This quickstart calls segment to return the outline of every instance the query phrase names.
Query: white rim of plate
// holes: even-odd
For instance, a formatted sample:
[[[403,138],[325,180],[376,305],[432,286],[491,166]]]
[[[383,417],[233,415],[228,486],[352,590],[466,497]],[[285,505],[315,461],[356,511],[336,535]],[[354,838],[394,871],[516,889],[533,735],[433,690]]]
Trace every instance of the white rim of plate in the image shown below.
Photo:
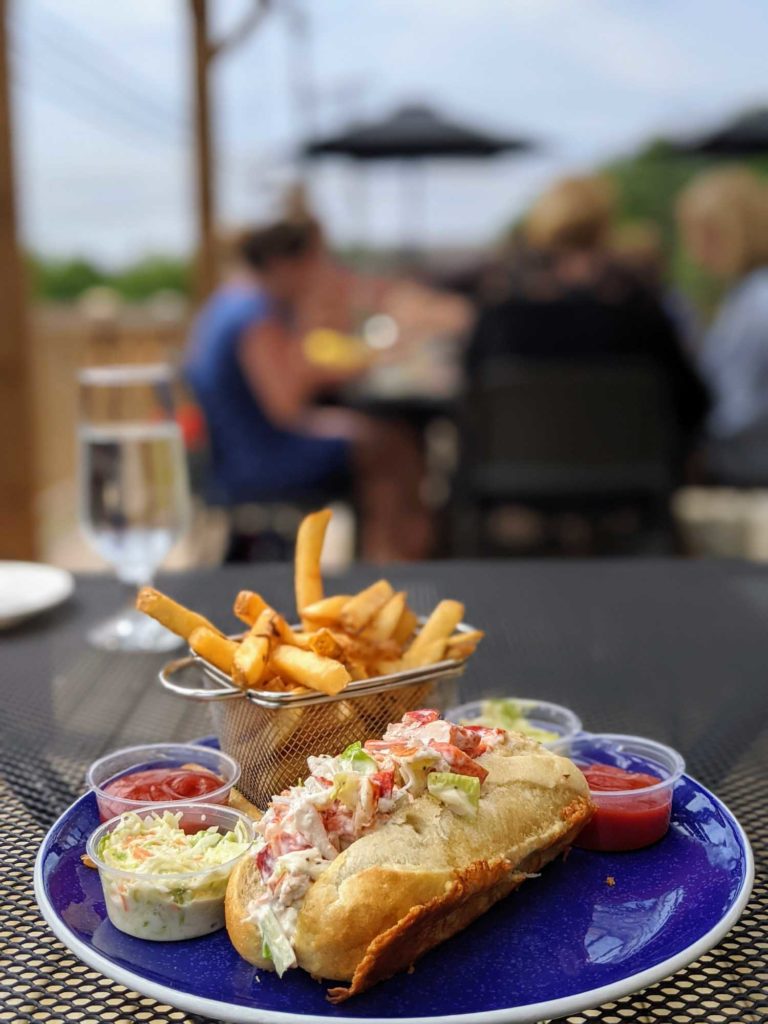
[[[50,579],[57,579],[59,584],[59,591],[52,599],[49,595],[43,599],[36,598],[20,604],[16,609],[6,611],[0,610],[0,625],[6,622],[13,623],[23,620],[58,606],[70,597],[74,590],[74,576],[66,570],[43,562],[0,560],[0,574],[5,567],[12,567],[17,570],[22,571],[29,570],[36,573],[43,573]]]
[[[60,919],[49,902],[42,881],[42,859],[50,835],[73,809],[92,794],[86,793],[67,809],[50,828],[39,849],[34,868],[34,890],[39,909],[57,938],[85,963],[120,984],[182,1010],[239,1024],[338,1024],[342,1021],[346,1024],[532,1024],[594,1008],[641,990],[687,966],[714,947],[730,930],[738,920],[750,896],[754,880],[754,858],[750,843],[741,825],[724,802],[700,783],[692,780],[722,808],[734,824],[745,853],[745,877],[731,907],[716,925],[695,942],[671,957],[650,968],[608,985],[552,1000],[516,1007],[452,1015],[405,1017],[359,1017],[321,1016],[270,1010],[201,997],[146,980],[143,975],[121,968],[75,936]]]

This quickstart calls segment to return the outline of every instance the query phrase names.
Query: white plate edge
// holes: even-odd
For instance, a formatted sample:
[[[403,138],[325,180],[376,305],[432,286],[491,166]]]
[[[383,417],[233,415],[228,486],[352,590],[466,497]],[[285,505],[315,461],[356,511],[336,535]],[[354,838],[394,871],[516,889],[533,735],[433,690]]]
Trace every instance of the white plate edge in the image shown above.
[[[148,980],[116,965],[76,937],[61,920],[50,905],[42,882],[42,854],[51,833],[79,802],[87,798],[87,792],[66,809],[49,829],[40,845],[34,864],[34,891],[39,910],[58,939],[85,963],[120,984],[182,1010],[227,1021],[232,1024],[337,1024],[341,1021],[347,1024],[533,1024],[594,1008],[641,990],[687,966],[714,947],[737,922],[747,903],[753,887],[755,870],[753,851],[744,829],[725,803],[705,786],[693,780],[724,809],[736,827],[745,851],[745,877],[730,909],[705,935],[673,956],[646,970],[608,985],[557,999],[519,1007],[445,1016],[393,1017],[357,1017],[321,1016],[268,1010],[199,997]]]
[[[0,571],[4,565],[37,570],[41,569],[57,576],[61,585],[59,594],[52,599],[48,598],[27,603],[23,608],[13,611],[9,614],[0,613],[0,629],[9,628],[25,620],[57,607],[73,595],[75,587],[75,579],[71,572],[58,566],[40,562],[5,560],[0,560]]]

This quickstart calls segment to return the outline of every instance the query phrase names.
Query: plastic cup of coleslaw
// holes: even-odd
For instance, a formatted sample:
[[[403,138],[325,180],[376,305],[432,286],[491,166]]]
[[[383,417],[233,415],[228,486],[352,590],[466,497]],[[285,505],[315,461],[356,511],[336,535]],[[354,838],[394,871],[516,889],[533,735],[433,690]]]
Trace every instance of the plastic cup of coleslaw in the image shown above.
[[[121,813],[156,807],[160,803],[166,803],[174,799],[185,803],[198,802],[227,804],[231,790],[239,780],[240,768],[235,760],[217,749],[197,744],[157,743],[124,748],[113,752],[93,762],[86,773],[86,781],[95,793],[101,820],[106,821]],[[194,765],[217,777],[221,781],[212,788],[200,787],[206,791],[194,796],[188,785],[194,781],[188,776],[180,785],[178,775],[173,782],[173,773],[187,765]],[[157,773],[157,781],[150,786],[146,777],[147,772]],[[139,794],[141,798],[133,799],[128,794]],[[178,795],[174,795],[174,786],[178,791]]]
[[[187,804],[168,802],[118,816],[99,826],[88,839],[87,852],[99,871],[108,917],[117,929],[135,937],[155,941],[177,941],[211,934],[224,926],[224,900],[227,883],[232,870],[251,847],[255,834],[253,820],[233,808],[210,804]]]
[[[546,748],[559,740],[579,734],[582,729],[581,719],[567,707],[541,700],[525,698],[490,698],[470,702],[451,708],[445,712],[444,718],[457,724],[470,725],[484,725],[508,728],[530,733],[534,739],[539,739]]]

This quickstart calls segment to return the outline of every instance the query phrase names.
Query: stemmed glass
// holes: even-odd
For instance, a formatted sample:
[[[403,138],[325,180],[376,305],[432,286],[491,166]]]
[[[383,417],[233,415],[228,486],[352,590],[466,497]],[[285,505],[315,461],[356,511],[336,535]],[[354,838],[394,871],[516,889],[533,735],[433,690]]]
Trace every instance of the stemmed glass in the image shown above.
[[[80,408],[79,425],[80,525],[89,542],[114,568],[119,579],[131,590],[131,603],[118,614],[98,624],[88,634],[88,641],[96,647],[113,650],[167,651],[180,644],[178,638],[132,607],[136,587],[151,583],[153,575],[177,539],[186,531],[190,516],[189,487],[182,435],[174,414],[174,370],[166,364],[106,366],[83,369],[78,375]]]

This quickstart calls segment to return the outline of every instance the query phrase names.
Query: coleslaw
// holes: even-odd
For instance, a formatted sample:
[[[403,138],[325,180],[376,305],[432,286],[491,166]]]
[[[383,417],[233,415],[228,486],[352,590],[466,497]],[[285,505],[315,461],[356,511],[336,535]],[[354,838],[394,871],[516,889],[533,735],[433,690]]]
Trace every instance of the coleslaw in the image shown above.
[[[89,842],[89,851],[99,869],[108,914],[114,926],[129,934],[149,940],[179,940],[211,933],[224,925],[223,904],[228,878],[235,863],[251,845],[252,830],[243,817],[230,809],[212,807],[205,809],[199,805],[186,811],[198,826],[218,814],[228,816],[227,821],[190,831],[182,810],[148,814],[126,813],[96,831]]]

